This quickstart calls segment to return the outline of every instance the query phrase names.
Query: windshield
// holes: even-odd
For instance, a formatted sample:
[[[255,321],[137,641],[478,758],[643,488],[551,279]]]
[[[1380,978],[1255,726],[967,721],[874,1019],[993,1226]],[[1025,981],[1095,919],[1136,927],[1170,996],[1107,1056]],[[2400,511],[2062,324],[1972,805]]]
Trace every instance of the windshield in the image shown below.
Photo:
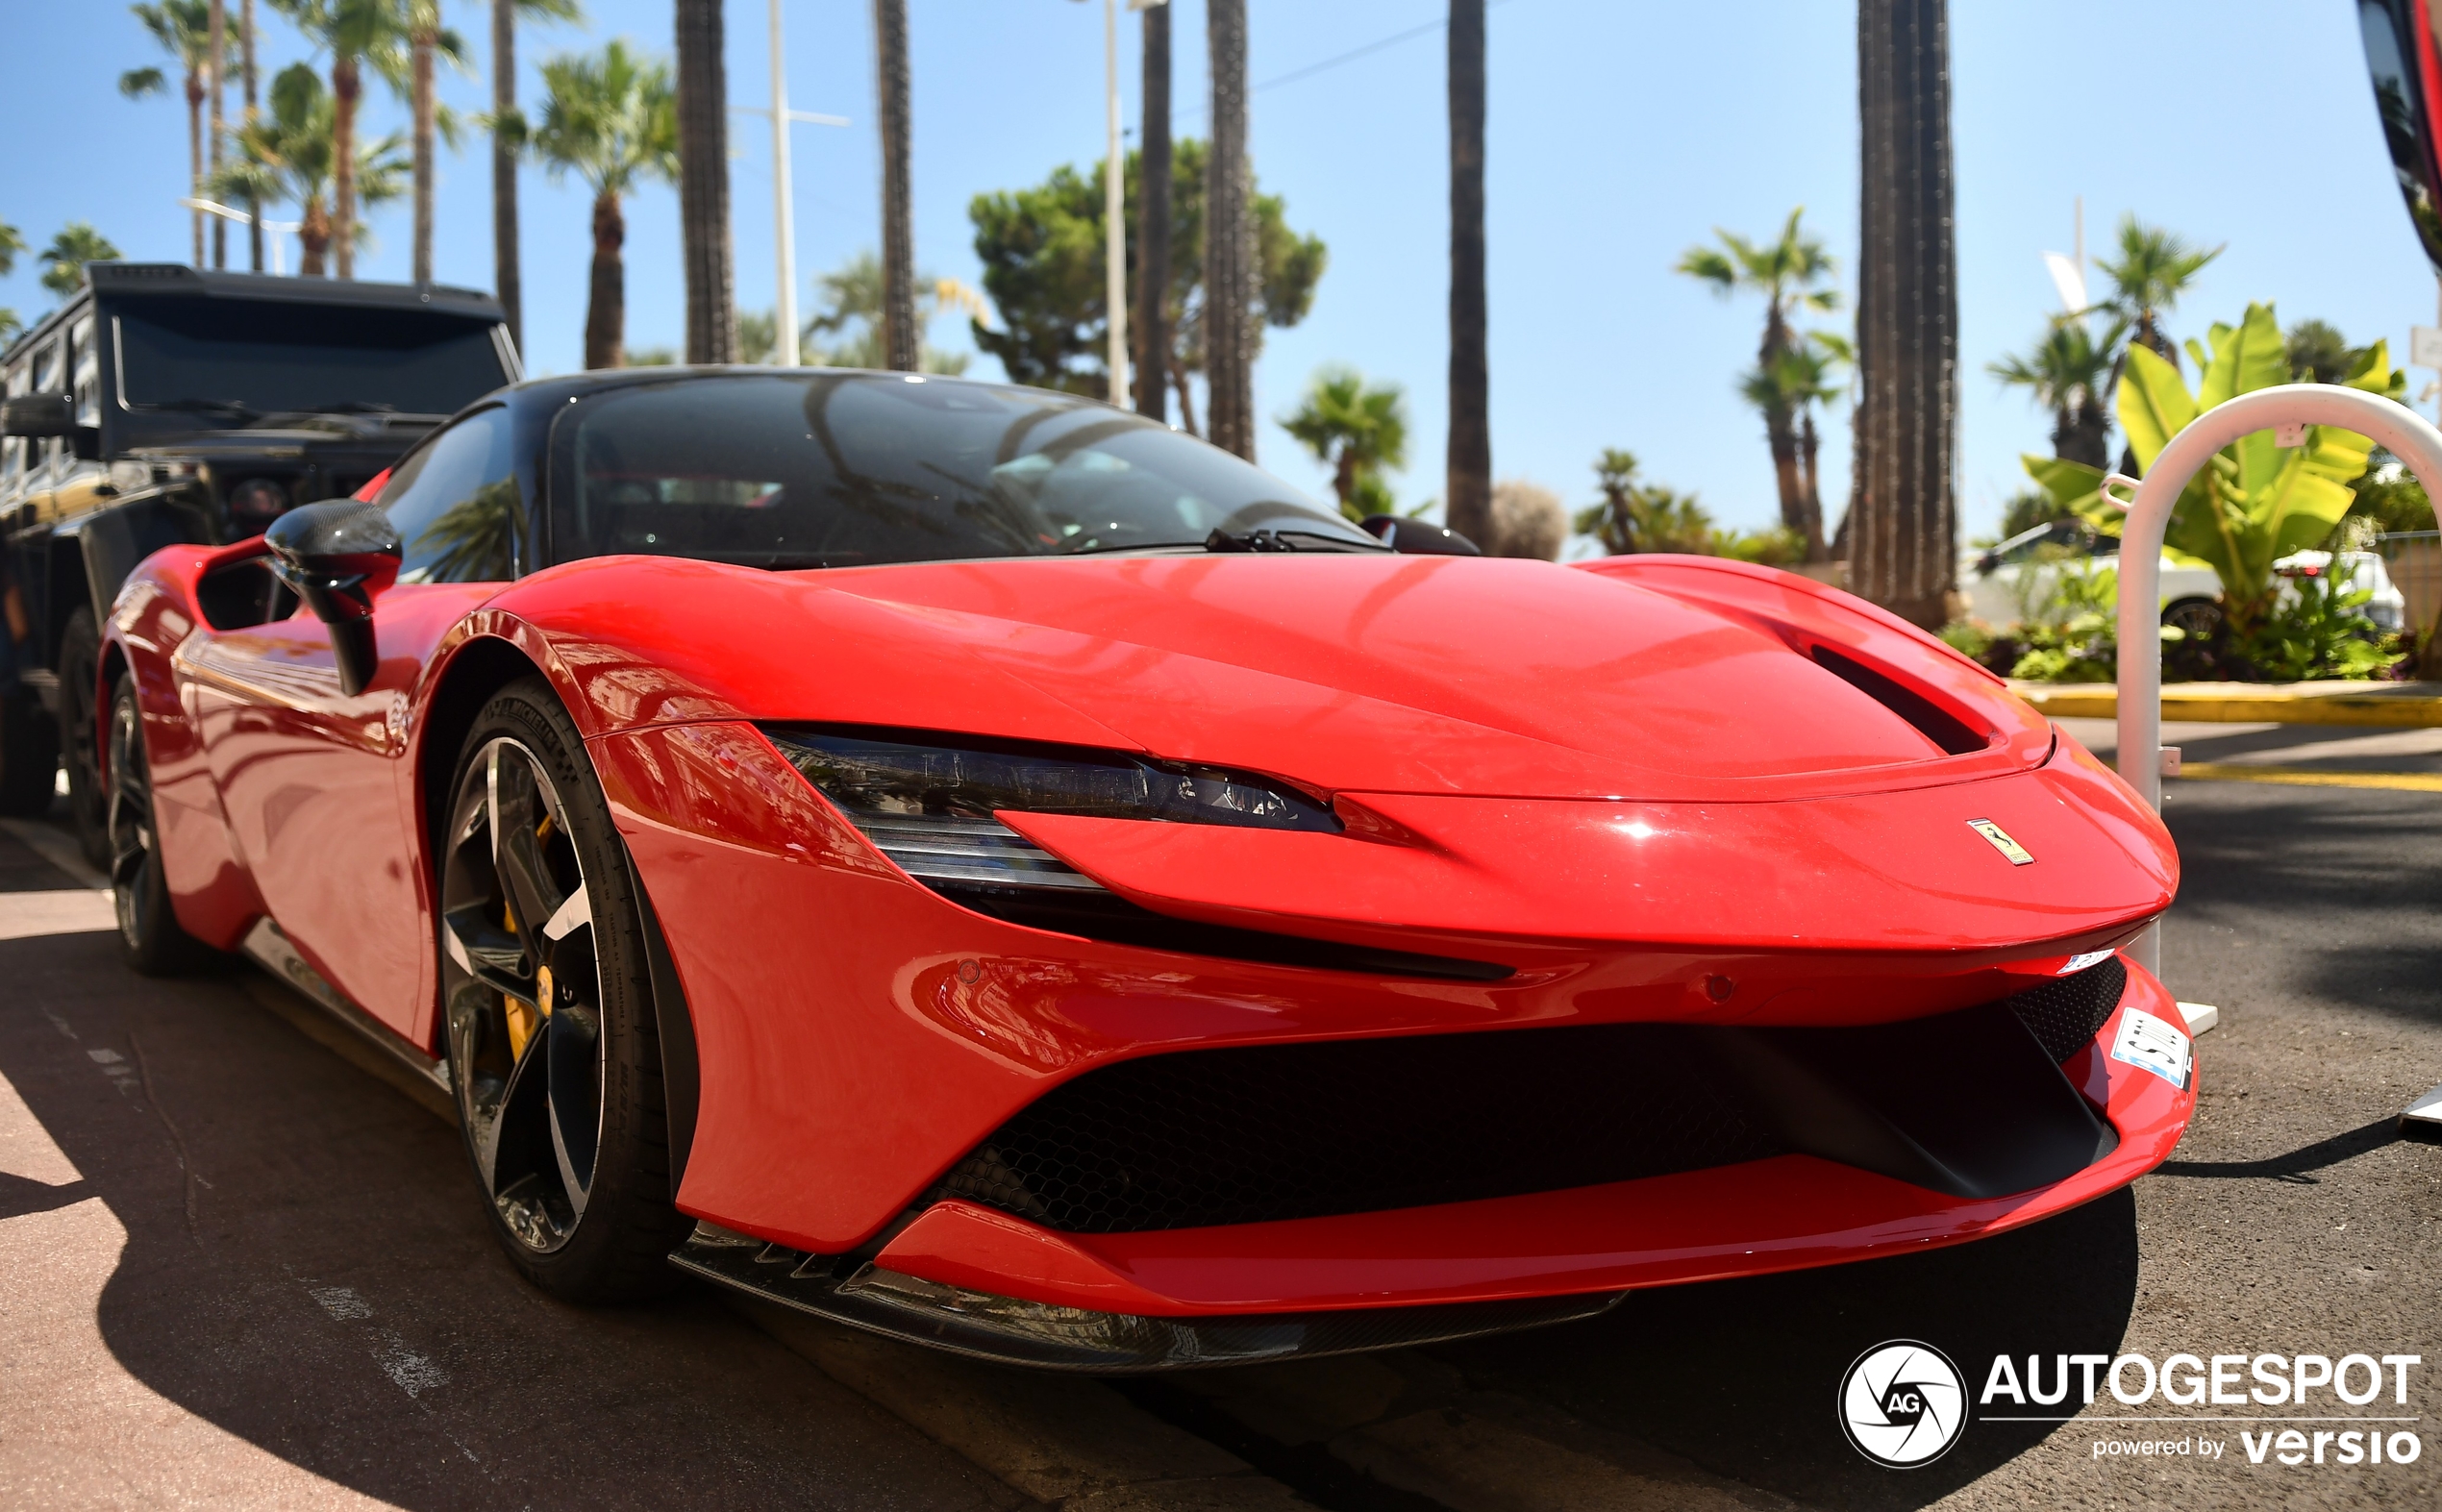
[[[893,375],[818,371],[799,374],[699,376],[604,392],[570,410],[555,430],[553,557],[560,560],[608,554],[671,555],[778,568],[1084,553],[1205,543],[1215,530],[1245,538],[1260,531],[1289,549],[1382,550],[1374,539],[1240,459],[1139,416],[1056,391]]]
[[[489,321],[432,311],[220,298],[148,298],[124,304],[112,316],[122,399],[134,408],[185,409],[243,418],[283,412],[386,409],[405,413],[450,414],[509,381]]]

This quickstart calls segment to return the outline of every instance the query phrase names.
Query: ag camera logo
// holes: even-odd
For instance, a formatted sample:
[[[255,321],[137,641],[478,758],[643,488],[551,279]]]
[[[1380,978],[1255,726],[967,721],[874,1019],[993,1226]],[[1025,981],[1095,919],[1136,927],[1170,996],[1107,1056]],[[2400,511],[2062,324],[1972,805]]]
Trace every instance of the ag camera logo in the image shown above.
[[[1888,1468],[1913,1468],[1936,1460],[1956,1443],[1966,1421],[1967,1396],[1959,1371],[1941,1351],[1917,1341],[1899,1340],[1869,1349],[1851,1365],[1839,1387],[1839,1414],[1849,1441],[1865,1457]]]

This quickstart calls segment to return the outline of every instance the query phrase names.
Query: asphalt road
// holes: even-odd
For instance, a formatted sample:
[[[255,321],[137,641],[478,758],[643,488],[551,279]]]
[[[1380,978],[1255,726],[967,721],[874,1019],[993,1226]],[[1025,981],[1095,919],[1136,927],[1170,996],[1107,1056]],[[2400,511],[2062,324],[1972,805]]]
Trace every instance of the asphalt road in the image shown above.
[[[2187,871],[2166,935],[2166,978],[2180,998],[2220,1004],[2224,1022],[2199,1045],[2200,1114],[2172,1162],[2127,1192],[2011,1236],[1892,1261],[1638,1295],[1599,1323],[1426,1351],[1111,1385],[985,1368],[748,1308],[691,1287],[660,1306],[591,1314],[558,1306],[522,1286],[492,1250],[454,1132],[369,1056],[250,973],[160,984],[125,973],[93,898],[10,835],[0,834],[0,1504],[487,1507],[762,1504],[857,1508],[1350,1508],[1352,1512],[1709,1506],[2422,1506],[2442,1502],[2442,1447],[2429,1416],[2442,1361],[2442,1148],[2399,1140],[2392,1115],[2442,1075],[2442,796],[2415,792],[2176,781],[2167,804]],[[1860,1351],[1898,1337],[1936,1344],[1980,1386],[1992,1355],[2066,1354],[2421,1354],[2405,1405],[2316,1402],[2316,1413],[2401,1416],[2429,1452],[2414,1465],[2250,1464],[2238,1433],[2286,1425],[2103,1423],[2106,1416],[2266,1418],[2300,1408],[2119,1406],[2107,1393],[2068,1424],[1971,1422],[1946,1457],[1907,1473],[1876,1469],[1850,1449],[1835,1419],[1835,1385]],[[2140,1437],[2225,1444],[2223,1457],[2096,1458],[2097,1442]],[[2273,742],[2342,748],[2281,760],[2426,769],[2347,749],[2354,732],[2320,731]]]

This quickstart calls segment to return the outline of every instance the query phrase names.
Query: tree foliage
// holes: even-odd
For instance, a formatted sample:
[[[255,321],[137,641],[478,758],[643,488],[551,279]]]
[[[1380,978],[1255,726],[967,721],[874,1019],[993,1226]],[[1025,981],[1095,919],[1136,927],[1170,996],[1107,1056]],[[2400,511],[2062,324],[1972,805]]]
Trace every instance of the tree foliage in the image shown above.
[[[1632,453],[1619,449],[1606,449],[1593,463],[1602,501],[1577,513],[1573,523],[1578,533],[1595,536],[1608,555],[1657,552],[1715,556],[1777,566],[1791,566],[1807,559],[1806,538],[1784,526],[1752,533],[1718,527],[1695,495],[1639,482],[1639,462]]]
[[[2224,248],[2200,249],[2167,229],[2145,225],[2131,212],[2123,217],[2117,229],[2117,256],[2094,260],[2110,286],[2101,305],[2128,326],[2134,340],[2177,368],[2178,353],[2160,324],[2201,271],[2220,255]]]
[[[2274,561],[2326,539],[2354,501],[2349,483],[2366,472],[2372,440],[2334,426],[2308,426],[2303,446],[2282,448],[2272,431],[2255,432],[2223,449],[2190,481],[2175,507],[2166,535],[2166,548],[2211,565],[2222,584],[2224,609],[2233,632],[2243,639],[2267,616],[2277,593]],[[2118,394],[2118,415],[2140,469],[2150,469],[2169,439],[2200,414],[2235,395],[2289,382],[2288,349],[2270,305],[2252,304],[2239,326],[2214,325],[2208,345],[2190,342],[2187,351],[2203,376],[2192,393],[2175,367],[2148,347],[2131,345]],[[2108,533],[2119,533],[2121,517],[2098,496],[2103,470],[2062,459],[2024,458],[2028,472],[2058,501]],[[2343,382],[2349,386],[2398,398],[2405,381],[2389,363],[2386,343],[2377,342]]]
[[[2057,317],[2028,354],[2013,354],[1988,364],[1987,371],[2006,385],[2027,388],[2034,402],[2055,414],[2052,436],[2056,456],[2100,469],[2107,464],[2109,423],[2105,399],[2120,360],[2118,347],[2128,328],[2124,320],[2112,319],[2099,341],[2084,312]]]
[[[63,300],[74,293],[86,283],[85,262],[118,259],[122,254],[87,221],[69,221],[35,258],[43,266],[39,281],[44,288]]]
[[[13,273],[16,258],[28,249],[20,230],[12,224],[0,221],[0,278]],[[22,323],[13,309],[0,308],[0,343],[9,342],[22,328]]]
[[[1370,384],[1356,368],[1333,365],[1315,373],[1298,409],[1278,422],[1315,457],[1333,468],[1333,490],[1343,513],[1353,520],[1390,511],[1390,492],[1382,473],[1405,468],[1408,421],[1404,389],[1396,384]]]
[[[1838,293],[1828,286],[1835,266],[1823,242],[1804,231],[1802,207],[1793,211],[1776,239],[1759,243],[1716,227],[1718,245],[1690,247],[1675,265],[1675,271],[1704,283],[1724,298],[1745,291],[1762,295],[1766,318],[1755,367],[1740,378],[1740,394],[1758,409],[1764,421],[1783,525],[1807,540],[1808,559],[1822,558],[1824,547],[1819,489],[1813,480],[1813,408],[1837,399],[1846,389],[1829,384],[1830,370],[1852,358],[1847,344],[1834,335],[1828,346],[1796,329],[1795,320],[1804,310],[1828,311],[1838,307]]]
[[[335,104],[319,76],[310,64],[295,62],[274,76],[268,93],[268,108],[232,133],[235,151],[207,184],[207,191],[218,198],[265,205],[292,203],[299,207],[300,276],[323,275],[332,233],[329,188],[334,174]],[[393,132],[378,139],[356,142],[356,199],[361,209],[384,203],[405,193],[410,170],[405,135]],[[365,235],[361,220],[355,229],[360,241]]]
[[[1012,382],[1098,395],[1108,388],[1103,171],[1098,162],[1088,174],[1063,164],[1037,186],[977,195],[969,207],[984,291],[999,315],[999,330],[974,321],[976,345],[999,359]],[[1173,374],[1204,371],[1203,296],[1206,142],[1186,137],[1173,147],[1168,328],[1173,334]],[[1264,325],[1293,327],[1308,312],[1329,254],[1321,239],[1290,229],[1282,197],[1258,193],[1252,200],[1261,278],[1258,316]],[[1135,224],[1141,160],[1132,151],[1124,161],[1124,219]],[[1129,247],[1132,284],[1135,248]]]

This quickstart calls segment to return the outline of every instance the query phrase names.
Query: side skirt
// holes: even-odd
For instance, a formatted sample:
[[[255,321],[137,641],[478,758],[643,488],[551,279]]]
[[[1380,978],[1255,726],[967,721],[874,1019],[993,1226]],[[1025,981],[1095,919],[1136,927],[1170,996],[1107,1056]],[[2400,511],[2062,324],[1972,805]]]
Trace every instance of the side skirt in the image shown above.
[[[278,979],[354,1030],[398,1063],[446,1094],[454,1095],[447,1061],[425,1055],[399,1038],[396,1033],[345,997],[303,959],[277,924],[267,916],[260,919],[240,943],[239,950]]]

